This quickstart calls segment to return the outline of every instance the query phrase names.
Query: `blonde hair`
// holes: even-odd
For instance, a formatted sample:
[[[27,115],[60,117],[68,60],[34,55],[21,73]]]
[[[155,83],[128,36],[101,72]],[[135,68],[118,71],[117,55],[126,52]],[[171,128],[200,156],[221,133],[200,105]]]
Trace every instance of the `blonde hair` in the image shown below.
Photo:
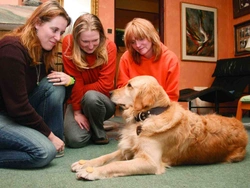
[[[13,30],[10,34],[6,35],[20,37],[22,45],[27,48],[29,54],[33,61],[31,65],[34,66],[40,63],[42,54],[44,55],[44,62],[47,72],[50,68],[54,69],[55,67],[57,51],[58,51],[58,43],[52,50],[48,51],[43,51],[42,48],[39,38],[37,37],[35,25],[38,23],[43,23],[48,22],[52,19],[58,16],[60,16],[66,19],[68,23],[67,26],[69,26],[71,22],[71,20],[64,8],[60,6],[58,2],[54,0],[50,0],[43,3],[35,9],[31,16],[27,19],[26,23],[18,28]]]
[[[127,49],[131,55],[136,64],[140,64],[141,62],[141,56],[132,46],[132,40],[137,39],[146,39],[151,42],[152,42],[153,53],[155,56],[154,62],[155,61],[159,60],[160,57],[162,52],[161,47],[161,43],[159,35],[155,28],[151,22],[145,19],[141,18],[135,18],[127,24],[125,29],[124,36],[124,42]]]
[[[97,16],[92,14],[87,13],[82,15],[81,15],[74,23],[72,35],[73,35],[73,42],[72,57],[71,57],[74,63],[79,70],[93,68],[107,63],[108,59],[108,53],[106,47],[106,37],[105,35],[103,26],[101,22]],[[87,61],[86,60],[86,53],[82,50],[81,49],[79,45],[80,41],[80,36],[82,32],[89,31],[87,30],[94,31],[98,31],[100,36],[100,41],[99,45],[95,51],[94,52],[95,57],[96,55],[96,60],[93,66],[89,67],[89,65]]]

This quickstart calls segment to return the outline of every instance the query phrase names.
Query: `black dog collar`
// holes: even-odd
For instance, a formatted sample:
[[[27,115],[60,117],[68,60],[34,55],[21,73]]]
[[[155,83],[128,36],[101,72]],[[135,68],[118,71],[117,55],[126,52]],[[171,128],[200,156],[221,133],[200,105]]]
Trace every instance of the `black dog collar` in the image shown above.
[[[135,120],[135,121],[139,122],[140,121],[144,121],[148,116],[152,114],[153,115],[158,115],[165,111],[168,107],[155,107],[157,108],[153,108],[149,110],[144,112],[140,112],[135,118],[134,116]]]

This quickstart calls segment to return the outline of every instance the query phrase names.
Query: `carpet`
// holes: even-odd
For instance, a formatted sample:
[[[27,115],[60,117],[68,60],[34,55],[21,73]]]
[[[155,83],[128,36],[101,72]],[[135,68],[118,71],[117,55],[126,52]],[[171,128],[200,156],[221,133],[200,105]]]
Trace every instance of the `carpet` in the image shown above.
[[[65,157],[54,159],[48,166],[42,169],[27,170],[5,169],[0,169],[0,187],[17,188],[90,188],[88,187],[95,188],[129,188],[133,187],[142,188],[203,188],[250,188],[250,141],[248,142],[246,159],[240,163],[187,166],[181,166],[168,168],[164,174],[158,175],[137,175],[124,177],[120,177],[102,180],[90,181],[76,180],[75,173],[70,171],[70,166],[72,163],[81,159],[89,159],[112,152],[117,149],[117,130],[114,130],[123,124],[119,119],[114,119],[116,128],[107,133],[110,135],[110,143],[106,145],[89,145],[83,148],[76,149],[68,148],[65,149]],[[250,137],[250,130],[248,130],[249,139]]]

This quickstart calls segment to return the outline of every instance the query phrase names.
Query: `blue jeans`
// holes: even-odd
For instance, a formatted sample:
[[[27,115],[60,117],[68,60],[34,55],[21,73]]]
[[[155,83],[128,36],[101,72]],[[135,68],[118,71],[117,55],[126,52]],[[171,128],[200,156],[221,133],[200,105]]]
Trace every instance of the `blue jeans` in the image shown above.
[[[57,153],[56,148],[48,138],[41,133],[31,128],[21,125],[17,123],[5,112],[0,112],[0,168],[34,168],[43,167],[49,164],[55,157]],[[40,83],[29,96],[29,101],[30,103],[41,117],[43,117],[44,121],[50,128],[55,135],[62,139],[63,139],[63,103],[65,95],[65,86],[54,86],[46,80],[48,78],[43,78]]]
[[[64,122],[64,128],[65,142],[68,147],[78,148],[86,146],[91,140],[100,140],[106,138],[106,132],[103,126],[103,122],[113,116],[115,112],[115,104],[105,95],[97,91],[91,90],[86,92],[82,99],[81,103],[82,111],[85,116],[88,120],[90,125],[90,129],[89,133],[86,129],[81,129],[76,121],[75,122],[72,106],[71,104],[67,105]]]

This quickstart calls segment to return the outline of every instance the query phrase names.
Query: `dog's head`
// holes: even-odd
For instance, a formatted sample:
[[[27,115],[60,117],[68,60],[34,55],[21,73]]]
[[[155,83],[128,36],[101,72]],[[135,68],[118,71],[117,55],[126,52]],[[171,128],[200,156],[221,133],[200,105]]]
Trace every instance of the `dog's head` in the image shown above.
[[[133,110],[134,111],[138,111],[136,112],[147,110],[151,108],[158,107],[165,107],[169,106],[170,102],[170,100],[168,96],[164,90],[159,84],[155,78],[151,76],[138,76],[129,80],[127,84],[123,87],[115,90],[113,91],[111,96],[111,100],[118,105],[122,106],[125,109],[132,108]]]

